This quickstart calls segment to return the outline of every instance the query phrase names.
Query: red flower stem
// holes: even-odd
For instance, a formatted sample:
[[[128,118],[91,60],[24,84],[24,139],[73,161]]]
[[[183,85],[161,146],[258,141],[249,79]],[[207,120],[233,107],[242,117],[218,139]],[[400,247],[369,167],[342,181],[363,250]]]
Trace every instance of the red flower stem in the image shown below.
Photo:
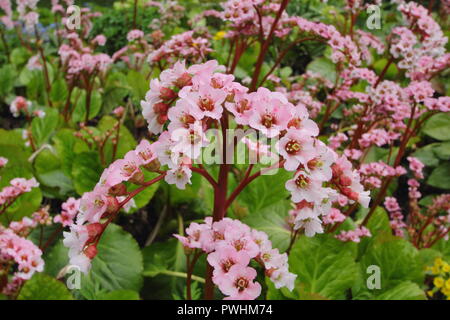
[[[374,88],[376,88],[383,79],[390,66],[394,61],[394,59],[395,58],[391,57],[380,74],[375,84],[374,83]]]
[[[414,103],[411,113],[406,130],[400,145],[398,153],[393,166],[396,167],[399,165],[404,154],[407,144],[411,137],[410,130],[412,124],[416,109],[417,105]],[[361,226],[365,226],[374,212],[376,208],[381,202],[385,196],[390,183],[392,182],[393,177],[388,177],[384,182],[381,189],[378,193],[376,199],[365,218],[361,224]]]
[[[36,42],[37,47],[40,57],[42,61],[44,72],[44,76],[45,84],[47,95],[47,101],[49,106],[52,107],[52,103],[50,97],[51,90],[51,86],[48,69],[46,60],[45,55],[43,49],[41,45],[41,40],[37,28],[35,28]]]
[[[49,238],[41,248],[41,251],[44,252],[55,239],[58,234],[64,229],[63,225],[60,226],[60,227],[53,232]]]
[[[253,72],[252,81],[249,90],[251,92],[255,91],[259,76],[260,75],[265,56],[267,52],[277,25],[280,19],[283,12],[287,6],[290,0],[283,0],[277,13],[267,38],[262,44],[257,61],[255,65],[254,74]]]

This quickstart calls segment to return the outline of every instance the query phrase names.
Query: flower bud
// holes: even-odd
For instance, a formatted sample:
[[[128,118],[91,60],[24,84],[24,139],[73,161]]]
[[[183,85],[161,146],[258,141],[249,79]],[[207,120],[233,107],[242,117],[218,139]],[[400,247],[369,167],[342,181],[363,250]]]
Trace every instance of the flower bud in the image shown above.
[[[84,250],[85,255],[91,260],[97,255],[98,251],[95,244],[89,244]]]
[[[192,85],[192,77],[187,73],[183,73],[174,83],[177,87],[182,88],[185,86]]]
[[[86,226],[88,233],[89,238],[92,239],[93,239],[102,233],[104,229],[104,226],[100,223],[93,223]]]
[[[164,103],[160,102],[158,103],[156,103],[153,107],[154,112],[158,114],[167,114],[167,112],[169,107],[170,106]]]
[[[340,175],[339,181],[340,185],[347,187],[351,185],[352,183],[352,181],[350,177],[342,175],[341,177]]]
[[[163,100],[169,100],[173,99],[177,97],[177,95],[172,89],[164,87],[163,86],[160,90],[160,98]]]
[[[122,196],[127,194],[127,189],[125,185],[126,184],[120,183],[116,185],[111,187],[109,190],[109,195],[114,196]]]
[[[151,172],[156,172],[160,169],[161,165],[161,164],[158,159],[154,159],[154,160],[147,164],[143,166],[145,169]]]
[[[116,197],[108,196],[107,199],[107,205],[106,214],[110,214],[116,212],[119,208],[119,203]]]
[[[142,171],[140,171],[136,173],[129,179],[130,182],[138,185],[142,185],[143,184],[145,179],[144,174]]]

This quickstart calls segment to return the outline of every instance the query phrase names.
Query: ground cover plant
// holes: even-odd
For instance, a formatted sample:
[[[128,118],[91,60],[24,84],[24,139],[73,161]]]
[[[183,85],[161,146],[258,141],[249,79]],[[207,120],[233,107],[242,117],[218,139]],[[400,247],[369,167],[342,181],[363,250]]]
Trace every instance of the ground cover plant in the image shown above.
[[[136,0],[79,2],[71,0],[0,0],[0,299],[101,300],[172,299],[367,300],[442,300],[450,298],[450,101],[448,37],[449,1],[414,1],[310,0],[146,1]]]

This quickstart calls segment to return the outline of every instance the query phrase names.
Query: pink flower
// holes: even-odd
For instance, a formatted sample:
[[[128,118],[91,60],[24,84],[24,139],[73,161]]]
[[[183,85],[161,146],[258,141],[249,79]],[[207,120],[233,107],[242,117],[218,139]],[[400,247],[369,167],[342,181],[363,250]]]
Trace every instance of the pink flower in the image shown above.
[[[12,102],[10,106],[10,110],[14,117],[18,117],[21,111],[22,112],[27,113],[31,110],[28,109],[31,107],[31,102],[26,100],[25,98],[21,96],[17,96]]]
[[[237,251],[234,247],[230,246],[226,246],[219,249],[209,254],[207,258],[208,262],[214,269],[213,281],[216,285],[220,285],[221,281],[223,281],[226,275],[229,271],[232,266],[235,265],[247,266],[250,261],[250,256],[244,251]]]
[[[185,189],[186,185],[187,184],[191,184],[191,180],[192,173],[191,169],[187,166],[186,165],[182,165],[180,166],[172,169],[168,171],[165,177],[165,181],[170,184],[174,184],[180,189]]]
[[[285,160],[284,168],[289,171],[296,171],[300,165],[306,166],[308,162],[313,159],[315,152],[313,145],[313,139],[309,136],[305,134],[301,131],[296,129],[288,129],[287,133],[280,140],[277,145],[277,149],[281,156],[283,156]]]
[[[252,103],[254,107],[254,110],[249,120],[249,125],[254,128],[260,131],[270,138],[277,136],[282,130],[286,129],[288,123],[291,117],[291,110],[293,106],[287,102],[286,98],[281,93],[270,92],[268,89],[260,87],[256,93],[252,93]]]
[[[132,30],[128,32],[127,37],[128,42],[131,42],[140,39],[144,37],[144,32],[140,30]]]
[[[287,181],[285,185],[287,190],[291,192],[293,202],[299,202],[305,200],[309,202],[320,203],[325,196],[324,192],[322,190],[322,182],[312,179],[305,171],[299,170],[295,175],[293,179]]]
[[[199,92],[195,91],[188,92],[186,89],[190,87],[186,87],[181,90],[179,94],[182,99],[186,99],[197,111],[197,114],[201,114],[203,116],[200,118],[207,117],[217,120],[221,118],[223,110],[222,104],[227,96],[227,93],[220,89],[217,89],[206,85],[204,85],[199,88]]]
[[[157,156],[155,150],[155,144],[150,144],[149,140],[143,139],[136,148],[135,151],[136,157],[137,155],[137,160],[139,164],[144,166],[149,164],[156,159],[157,159]]]
[[[261,287],[258,282],[253,282],[256,276],[256,270],[252,268],[243,266],[238,264],[236,264],[231,267],[226,276],[220,283],[219,287],[222,292],[229,296],[224,299],[237,300],[252,300],[259,296],[261,292]]]
[[[5,167],[8,162],[8,159],[3,157],[0,157],[0,168],[1,168]]]

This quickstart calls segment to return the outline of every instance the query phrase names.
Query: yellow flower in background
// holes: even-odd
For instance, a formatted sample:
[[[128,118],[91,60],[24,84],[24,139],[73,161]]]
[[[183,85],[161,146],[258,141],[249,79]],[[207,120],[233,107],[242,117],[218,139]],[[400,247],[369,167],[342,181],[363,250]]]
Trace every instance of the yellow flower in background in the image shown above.
[[[445,288],[441,290],[442,293],[448,297],[450,297],[450,289]]]
[[[220,40],[224,38],[226,34],[226,32],[224,31],[220,31],[218,32],[217,32],[213,38],[215,40]]]
[[[436,275],[440,274],[440,270],[439,267],[435,266],[434,266],[430,268],[432,269],[431,270],[432,274]]]
[[[442,258],[439,257],[435,259],[435,266],[439,267],[443,265],[444,264],[444,260],[443,262]]]
[[[433,281],[433,282],[435,286],[435,287],[440,288],[442,288],[444,284],[444,280],[445,281],[442,277],[436,277]]]
[[[447,279],[445,282],[445,283],[444,287],[449,290],[450,290],[450,279]]]
[[[432,290],[428,290],[427,293],[428,296],[431,297],[435,294],[434,293]]]
[[[446,263],[442,266],[442,271],[445,272],[449,273],[450,271],[450,264]]]

